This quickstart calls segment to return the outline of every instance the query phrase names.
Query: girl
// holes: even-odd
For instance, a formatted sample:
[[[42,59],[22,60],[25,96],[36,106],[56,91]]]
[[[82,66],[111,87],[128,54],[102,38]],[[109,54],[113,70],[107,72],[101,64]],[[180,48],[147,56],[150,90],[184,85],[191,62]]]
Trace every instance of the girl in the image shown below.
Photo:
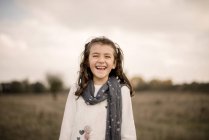
[[[71,88],[66,104],[59,140],[128,140],[136,140],[136,134],[133,116],[132,108],[132,104],[130,95],[132,95],[132,87],[129,81],[125,75],[123,71],[122,65],[123,57],[122,50],[113,42],[109,39],[104,37],[99,37],[93,39],[85,45],[85,47],[80,67],[78,82],[73,86]]]

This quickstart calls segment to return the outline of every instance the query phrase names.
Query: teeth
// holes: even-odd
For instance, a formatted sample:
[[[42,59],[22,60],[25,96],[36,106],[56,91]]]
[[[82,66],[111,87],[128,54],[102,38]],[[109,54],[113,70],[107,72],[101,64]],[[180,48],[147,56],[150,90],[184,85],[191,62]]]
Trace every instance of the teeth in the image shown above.
[[[107,67],[103,66],[96,66],[97,69],[105,69]]]
[[[104,67],[96,67],[99,68],[106,68]]]

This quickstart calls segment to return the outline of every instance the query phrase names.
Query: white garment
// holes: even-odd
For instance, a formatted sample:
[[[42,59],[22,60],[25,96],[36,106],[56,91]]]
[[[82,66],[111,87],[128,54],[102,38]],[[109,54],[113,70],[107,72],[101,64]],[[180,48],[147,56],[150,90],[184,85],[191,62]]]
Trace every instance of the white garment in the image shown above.
[[[68,95],[63,118],[60,134],[59,140],[84,140],[84,136],[83,131],[85,126],[89,126],[91,129],[90,136],[90,140],[105,140],[106,118],[107,114],[107,110],[106,108],[107,104],[107,100],[105,100],[95,105],[87,105],[82,97],[77,98],[74,94],[76,90],[77,85],[73,85]],[[123,86],[121,90],[122,98],[122,114],[121,139],[124,140],[136,140],[136,134],[134,121],[133,117],[132,104],[130,95],[130,91],[127,86]],[[95,92],[94,96],[96,96],[96,94],[101,86],[96,84],[95,88]]]

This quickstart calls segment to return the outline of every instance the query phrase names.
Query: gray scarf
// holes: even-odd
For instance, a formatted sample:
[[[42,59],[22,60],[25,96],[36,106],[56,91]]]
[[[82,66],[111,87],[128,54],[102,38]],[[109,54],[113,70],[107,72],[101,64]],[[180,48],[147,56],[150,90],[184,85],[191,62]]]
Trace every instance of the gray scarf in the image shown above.
[[[108,104],[107,105],[107,114],[106,127],[106,131],[105,140],[121,140],[121,132],[122,112],[122,106],[121,87],[120,80],[114,77],[110,77],[108,80],[99,90],[96,97],[93,96],[95,89],[94,90],[94,85],[92,80],[88,82],[87,88],[85,89],[83,94],[82,95],[83,99],[85,100],[86,104],[90,105],[94,105],[103,101],[107,99]]]

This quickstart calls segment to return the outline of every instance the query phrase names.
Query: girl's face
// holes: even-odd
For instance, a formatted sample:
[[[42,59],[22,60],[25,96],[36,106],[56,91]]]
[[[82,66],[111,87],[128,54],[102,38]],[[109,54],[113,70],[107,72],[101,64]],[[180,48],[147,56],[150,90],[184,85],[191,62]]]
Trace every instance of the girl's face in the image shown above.
[[[103,84],[108,80],[109,74],[113,68],[114,70],[116,66],[114,55],[114,50],[110,45],[106,45],[97,43],[98,44],[93,44],[90,49],[89,60],[89,66],[93,75],[93,78],[94,84]]]

